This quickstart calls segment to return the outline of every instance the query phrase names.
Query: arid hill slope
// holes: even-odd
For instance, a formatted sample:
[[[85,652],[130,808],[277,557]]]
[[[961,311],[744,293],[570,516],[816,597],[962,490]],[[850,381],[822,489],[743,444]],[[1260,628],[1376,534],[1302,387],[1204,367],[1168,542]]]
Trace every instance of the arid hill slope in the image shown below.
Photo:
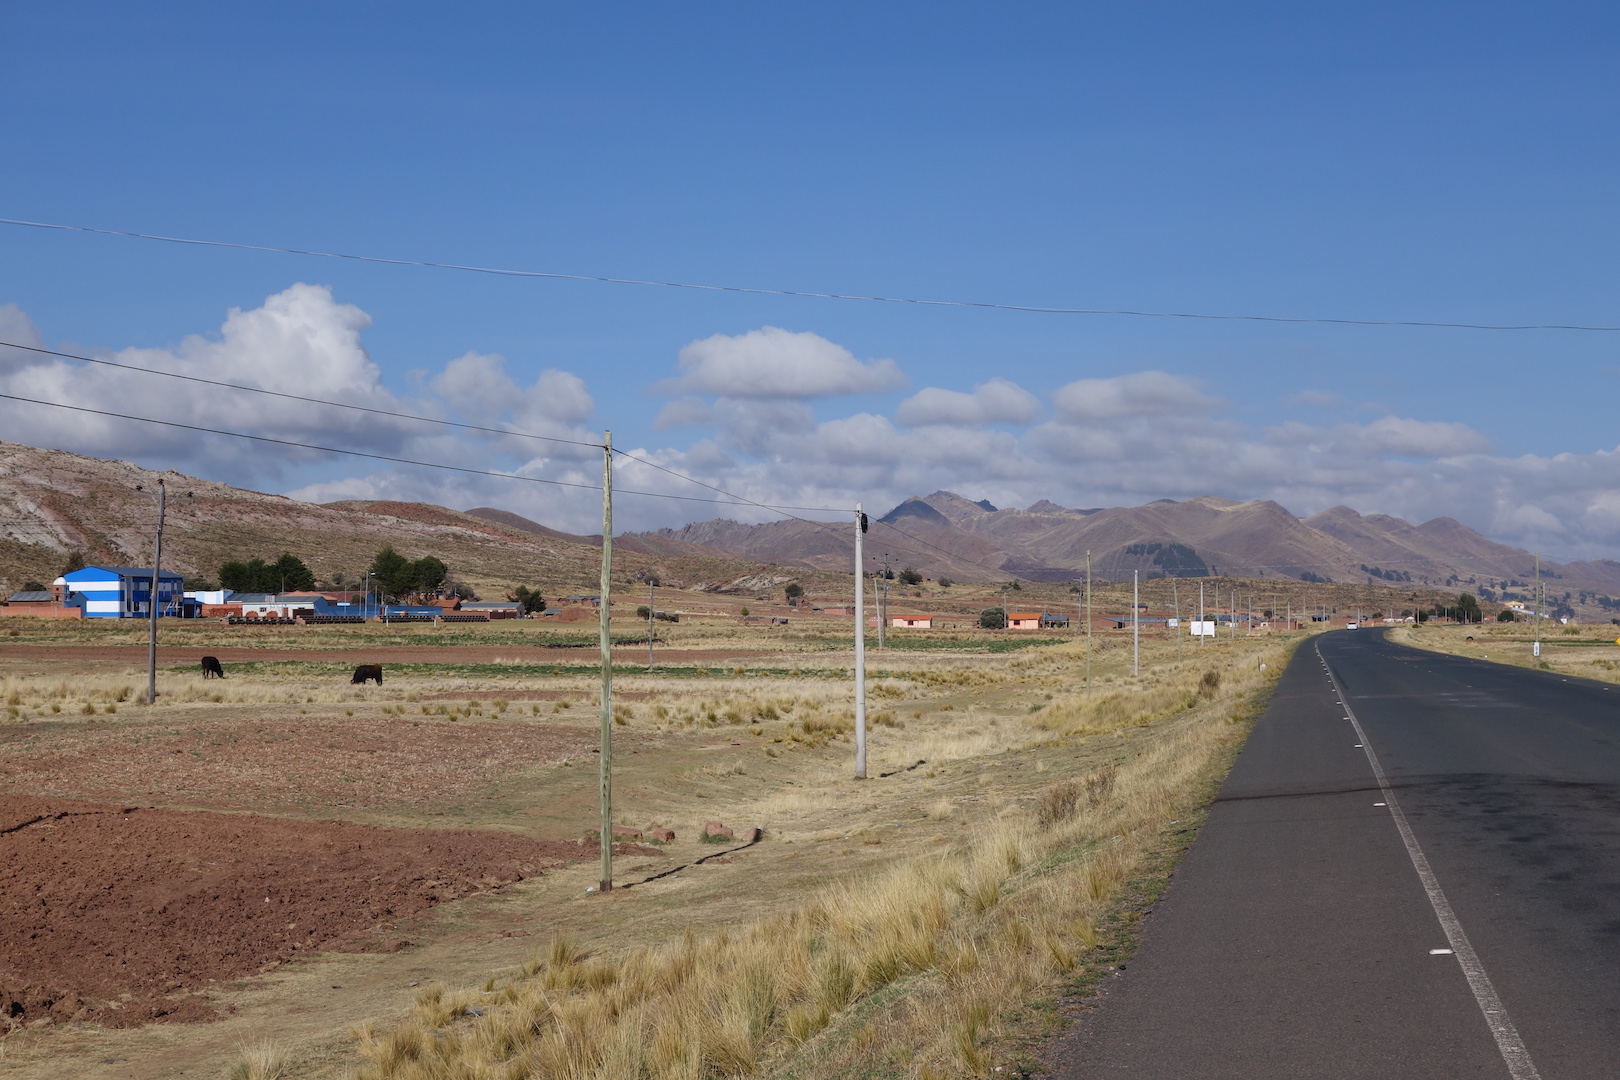
[[[1084,573],[1088,551],[1094,573],[1119,580],[1136,570],[1150,576],[1218,574],[1251,578],[1328,579],[1335,581],[1409,580],[1416,584],[1501,586],[1500,582],[1527,582],[1535,573],[1532,553],[1491,541],[1453,519],[1442,517],[1417,525],[1384,515],[1362,515],[1342,505],[1302,520],[1271,500],[1239,501],[1210,497],[1101,509],[1068,509],[1043,499],[1028,509],[999,509],[943,491],[907,500],[873,523],[866,545],[877,559],[973,581],[1000,576],[1052,581],[1073,580]],[[732,551],[756,561],[830,569],[851,563],[853,542],[852,525],[819,526],[793,520],[753,526],[718,519],[639,535],[638,539],[664,539]],[[1543,560],[1542,572],[1559,594],[1570,589],[1620,594],[1620,563],[1599,560],[1563,566]]]
[[[316,505],[171,473],[159,474],[121,461],[105,460],[0,441],[0,597],[30,581],[48,582],[60,573],[73,551],[92,563],[150,565],[156,508],[136,487],[153,491],[161,474],[169,490],[164,549],[164,567],[211,579],[225,560],[259,557],[272,560],[286,550],[304,560],[323,582],[340,573],[350,581],[362,574],[381,545],[390,544],[412,559],[431,553],[447,562],[453,576],[486,596],[497,596],[516,583],[539,587],[547,594],[597,590],[600,538],[575,537],[511,515],[518,524],[420,503],[354,501]],[[757,569],[736,555],[698,549],[646,555],[633,543],[616,545],[615,576],[629,582],[639,571],[652,570],[671,583],[720,585]]]

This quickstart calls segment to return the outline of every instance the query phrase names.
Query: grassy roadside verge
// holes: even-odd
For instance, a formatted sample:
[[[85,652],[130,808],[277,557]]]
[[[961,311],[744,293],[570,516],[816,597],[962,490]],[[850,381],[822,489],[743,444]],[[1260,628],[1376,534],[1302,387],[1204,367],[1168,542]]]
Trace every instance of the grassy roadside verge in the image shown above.
[[[1581,677],[1609,683],[1620,683],[1620,647],[1614,639],[1620,628],[1611,624],[1560,626],[1550,621],[1543,626],[1541,657],[1533,654],[1533,632],[1527,624],[1442,625],[1398,626],[1388,631],[1389,640],[1425,650]]]
[[[950,847],[824,888],[741,925],[678,933],[623,950],[559,938],[517,967],[494,973],[479,986],[427,989],[404,1020],[357,1030],[358,1080],[565,1077],[940,1077],[1025,1065],[1032,1042],[1052,1027],[1061,1000],[1091,989],[1128,954],[1140,915],[1156,897],[1290,650],[1294,642],[1273,639],[1172,665],[1144,678],[1058,695],[1030,715],[1026,753],[1068,751],[1072,768],[1025,784],[1016,803],[976,821]],[[944,820],[957,812],[947,802],[929,813]]]

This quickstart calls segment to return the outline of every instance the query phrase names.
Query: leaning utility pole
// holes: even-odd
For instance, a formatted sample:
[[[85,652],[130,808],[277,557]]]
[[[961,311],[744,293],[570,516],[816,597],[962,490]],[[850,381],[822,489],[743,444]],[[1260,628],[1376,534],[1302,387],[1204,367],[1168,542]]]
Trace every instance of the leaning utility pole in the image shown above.
[[[610,618],[612,542],[612,451],[611,431],[604,431],[603,524],[600,581],[599,639],[601,675],[600,700],[600,863],[599,890],[604,893],[612,890],[612,730],[613,716],[611,695],[612,681]]]
[[[867,745],[864,610],[863,536],[868,526],[868,520],[862,509],[862,503],[857,503],[855,509],[855,668],[856,778],[865,779],[867,774]]]
[[[149,628],[147,705],[154,705],[157,696],[156,683],[157,620],[158,614],[162,541],[166,503],[166,487],[164,479],[160,477],[158,481],[158,512],[154,550],[154,559],[149,600]]]

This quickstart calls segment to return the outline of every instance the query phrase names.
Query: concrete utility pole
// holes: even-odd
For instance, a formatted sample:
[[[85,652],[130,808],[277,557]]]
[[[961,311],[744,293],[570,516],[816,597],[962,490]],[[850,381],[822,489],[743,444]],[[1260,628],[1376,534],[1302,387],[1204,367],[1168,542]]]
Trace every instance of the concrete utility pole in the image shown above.
[[[648,583],[648,670],[652,670],[654,666],[654,584],[650,577]]]
[[[1199,619],[1200,631],[1199,636],[1200,648],[1204,639],[1203,626],[1205,619],[1205,587],[1203,582],[1200,582]]]
[[[156,681],[157,620],[158,616],[162,538],[166,505],[166,487],[164,479],[160,477],[158,481],[157,503],[158,511],[154,549],[154,562],[149,600],[149,632],[147,705],[155,704],[157,694]]]
[[[1091,554],[1088,548],[1086,552],[1086,578],[1084,604],[1087,649],[1086,654],[1086,686],[1089,690],[1091,680],[1093,635],[1092,618],[1092,587]]]
[[[855,509],[855,697],[856,749],[855,777],[863,780],[867,775],[867,733],[866,700],[863,537],[869,524],[861,503],[857,503]]]
[[[1536,636],[1536,643],[1531,650],[1531,656],[1541,657],[1541,552],[1536,552]],[[162,526],[159,526],[159,533],[162,533]],[[162,520],[162,515],[159,515],[159,520]]]
[[[599,890],[604,893],[612,890],[612,722],[612,669],[610,621],[612,545],[612,448],[611,431],[604,431],[603,526],[600,581],[599,641],[601,674],[600,701],[600,863]]]
[[[1140,635],[1141,611],[1148,605],[1141,600],[1139,570],[1133,570],[1132,609],[1133,663],[1133,674],[1140,674]]]

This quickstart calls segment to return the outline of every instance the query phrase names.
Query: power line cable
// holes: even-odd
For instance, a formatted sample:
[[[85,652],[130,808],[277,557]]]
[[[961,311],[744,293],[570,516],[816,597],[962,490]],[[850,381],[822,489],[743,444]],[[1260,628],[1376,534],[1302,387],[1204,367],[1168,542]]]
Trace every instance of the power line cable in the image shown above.
[[[114,368],[140,374],[152,375],[301,402],[320,405],[465,430],[601,449],[601,443],[547,436],[517,430],[478,425],[334,401],[129,364],[0,340],[0,347],[7,347]],[[798,510],[809,512],[842,513],[847,511],[836,508],[773,505],[756,501],[615,448],[616,454],[727,496],[739,504],[759,507],[775,511]]]
[[[306,256],[378,264],[451,270],[510,277],[661,287],[699,291],[941,307],[969,308],[1045,314],[1121,316],[1145,318],[1408,328],[1432,328],[1501,331],[1547,331],[1618,332],[1620,326],[1551,323],[1531,324],[1491,324],[1427,320],[1387,320],[1326,317],[1306,317],[1046,306],[973,301],[930,299],[722,285],[491,267],[179,237],[95,227],[0,218],[0,224],[40,229],[125,237],[185,245]]]
[[[80,406],[10,394],[0,393],[1,399],[138,422],[340,455],[364,458],[420,467],[583,490],[600,491],[601,486],[439,463],[284,439]],[[733,505],[732,501],[614,487],[616,494],[712,504]],[[769,504],[753,503],[760,506],[773,509]]]
[[[140,366],[10,342],[0,341],[0,347],[6,347],[139,373],[301,402],[461,429],[598,449],[603,446],[599,443],[540,435],[531,433],[471,424],[323,399]]]
[[[854,513],[852,508],[805,507],[782,504],[768,504],[756,501],[693,477],[625,451],[615,448],[613,452],[618,455],[710,490],[729,496],[740,504],[749,505],[782,513],[787,517],[814,525],[830,527],[830,523],[810,521],[787,512],[793,510],[828,513]]]

